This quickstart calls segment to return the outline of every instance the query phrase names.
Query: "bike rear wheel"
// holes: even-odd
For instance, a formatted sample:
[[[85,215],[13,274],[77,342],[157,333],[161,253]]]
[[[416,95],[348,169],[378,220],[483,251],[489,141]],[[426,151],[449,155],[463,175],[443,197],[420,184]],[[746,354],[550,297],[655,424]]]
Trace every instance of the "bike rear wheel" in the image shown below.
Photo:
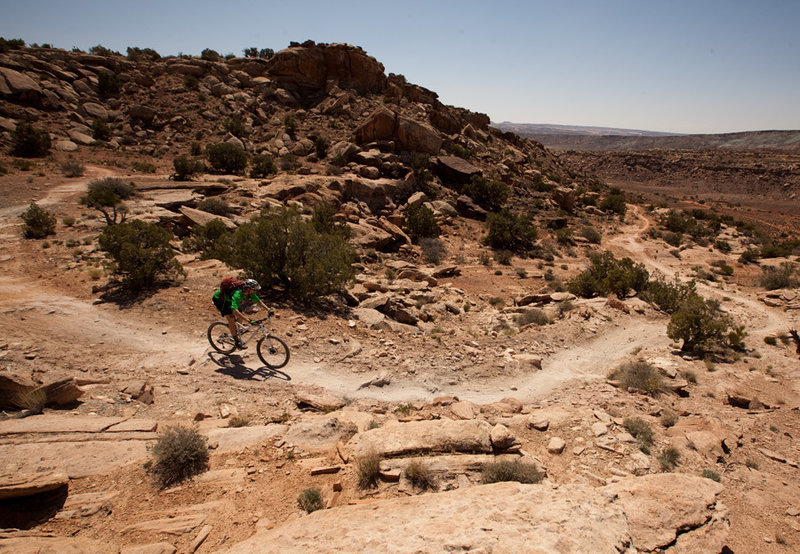
[[[271,335],[267,335],[259,340],[257,344],[257,354],[261,361],[270,369],[278,369],[283,367],[288,363],[290,354],[288,347],[282,339]]]
[[[230,354],[235,350],[236,346],[234,337],[231,335],[227,322],[214,322],[209,327],[207,333],[208,340],[213,349],[224,354]]]

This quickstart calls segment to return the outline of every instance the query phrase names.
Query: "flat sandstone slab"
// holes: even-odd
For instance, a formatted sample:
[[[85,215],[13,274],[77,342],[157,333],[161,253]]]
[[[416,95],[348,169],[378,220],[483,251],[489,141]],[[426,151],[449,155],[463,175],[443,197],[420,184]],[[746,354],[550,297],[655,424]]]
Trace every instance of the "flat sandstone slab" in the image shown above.
[[[82,416],[54,415],[34,415],[23,419],[13,419],[0,422],[0,435],[22,434],[29,433],[62,433],[77,432],[94,433],[101,432],[114,425],[120,424],[125,419],[120,417]]]
[[[98,441],[33,443],[9,445],[0,445],[0,473],[34,473],[44,471],[53,471],[67,474],[72,479],[107,473],[116,468],[145,460],[148,456],[147,447],[148,442],[140,440],[110,441]]]

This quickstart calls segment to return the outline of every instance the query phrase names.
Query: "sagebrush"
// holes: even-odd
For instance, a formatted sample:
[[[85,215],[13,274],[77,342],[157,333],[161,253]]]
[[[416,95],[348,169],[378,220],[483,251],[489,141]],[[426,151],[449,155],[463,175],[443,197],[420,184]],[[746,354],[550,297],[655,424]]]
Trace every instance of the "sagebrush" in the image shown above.
[[[179,483],[205,471],[208,469],[209,453],[206,438],[195,428],[179,426],[172,426],[160,433],[154,445],[150,449],[155,461],[150,467],[150,471],[154,476],[157,483],[163,488]]]

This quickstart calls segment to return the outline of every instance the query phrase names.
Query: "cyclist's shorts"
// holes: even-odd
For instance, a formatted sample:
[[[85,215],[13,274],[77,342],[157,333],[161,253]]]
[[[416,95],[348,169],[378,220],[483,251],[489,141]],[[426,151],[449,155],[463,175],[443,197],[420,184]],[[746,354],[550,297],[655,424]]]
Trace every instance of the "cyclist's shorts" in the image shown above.
[[[225,301],[222,297],[214,298],[212,296],[212,300],[222,316],[226,316],[232,314],[232,306],[230,301]]]

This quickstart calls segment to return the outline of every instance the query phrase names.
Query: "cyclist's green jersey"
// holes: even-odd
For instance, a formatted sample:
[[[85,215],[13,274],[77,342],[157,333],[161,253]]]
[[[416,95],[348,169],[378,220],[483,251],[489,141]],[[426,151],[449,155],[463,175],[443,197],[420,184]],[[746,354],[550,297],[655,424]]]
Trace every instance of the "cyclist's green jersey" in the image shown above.
[[[241,289],[236,289],[231,296],[225,295],[224,301],[231,303],[231,309],[238,310],[242,301],[248,298],[254,303],[260,302],[258,295],[254,293],[248,296],[243,293]],[[213,295],[213,298],[218,299],[222,294],[221,290],[217,289]]]

